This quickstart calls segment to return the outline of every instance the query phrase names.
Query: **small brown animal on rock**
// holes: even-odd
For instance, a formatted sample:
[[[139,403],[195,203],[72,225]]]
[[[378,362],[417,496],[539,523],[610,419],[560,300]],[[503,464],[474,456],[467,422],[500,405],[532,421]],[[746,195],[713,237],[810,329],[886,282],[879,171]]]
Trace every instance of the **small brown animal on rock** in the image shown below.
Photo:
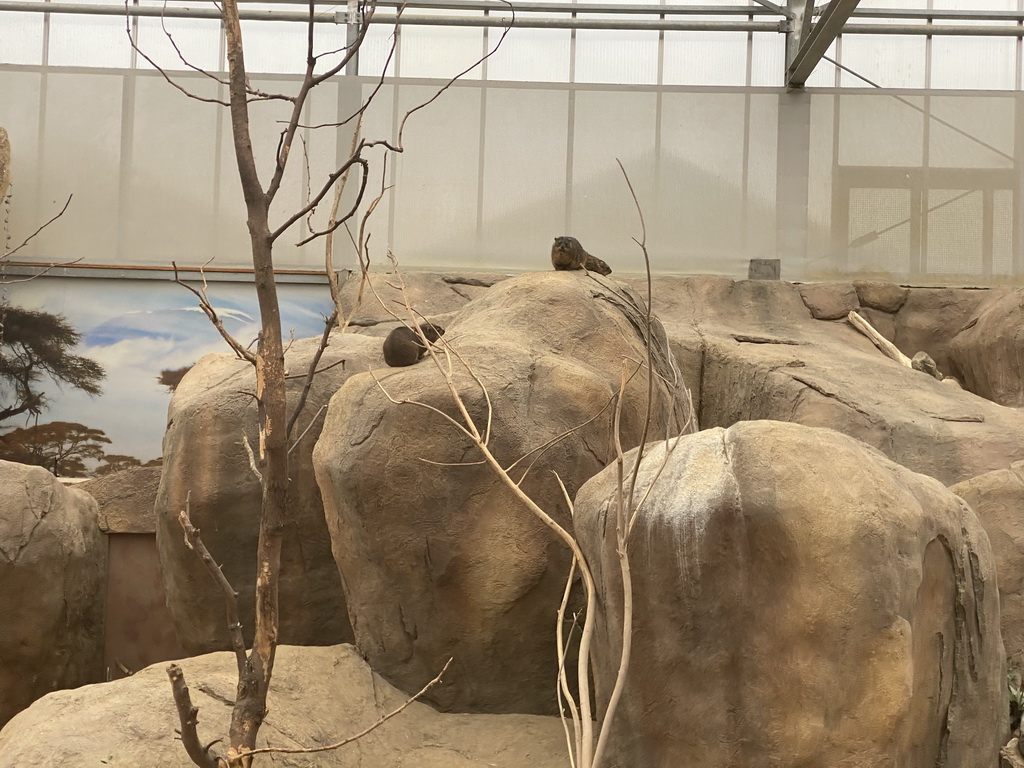
[[[575,270],[584,269],[604,275],[610,274],[612,270],[607,263],[585,251],[577,239],[569,236],[562,236],[555,238],[551,253],[552,264],[556,270]]]
[[[419,334],[405,326],[399,326],[391,331],[383,343],[383,353],[386,364],[392,367],[400,367],[412,365],[419,361],[426,351]],[[444,332],[444,328],[428,323],[423,323],[418,327],[428,342],[435,342]]]

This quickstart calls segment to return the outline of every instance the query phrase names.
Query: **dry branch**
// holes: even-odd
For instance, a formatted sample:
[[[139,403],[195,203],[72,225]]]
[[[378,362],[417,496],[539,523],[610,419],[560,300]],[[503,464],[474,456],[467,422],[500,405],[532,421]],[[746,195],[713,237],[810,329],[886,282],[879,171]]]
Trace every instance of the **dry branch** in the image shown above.
[[[850,311],[847,317],[848,321],[858,330],[870,339],[875,346],[887,356],[906,367],[912,368],[912,360],[905,355],[894,345],[882,336],[868,321],[855,311]]]
[[[198,721],[198,709],[193,704],[180,665],[171,663],[166,669],[170,681],[181,728],[179,732],[185,749],[191,760],[200,768],[224,768],[226,762],[221,758],[209,753],[215,741],[204,747],[198,737],[197,729]]]

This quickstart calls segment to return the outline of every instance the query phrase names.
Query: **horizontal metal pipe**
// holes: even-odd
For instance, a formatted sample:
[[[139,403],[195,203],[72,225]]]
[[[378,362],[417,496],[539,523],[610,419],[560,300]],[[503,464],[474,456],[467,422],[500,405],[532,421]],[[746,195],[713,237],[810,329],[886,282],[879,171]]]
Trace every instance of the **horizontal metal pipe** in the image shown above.
[[[1024,12],[1016,11],[979,10],[901,9],[867,8],[859,7],[851,14],[855,17],[882,18],[955,20],[968,21],[1018,21],[1024,19]],[[275,3],[281,0],[270,0]]]
[[[514,27],[528,28],[615,30],[781,32],[781,21],[686,20],[650,19],[597,19],[574,17],[526,17],[516,16]],[[221,19],[220,11],[215,8],[172,6],[102,5],[56,2],[43,3],[26,0],[0,0],[0,11],[119,16]],[[841,34],[1024,37],[1024,27],[1013,25],[951,24],[873,24],[856,22],[846,24]],[[512,19],[505,5],[496,4],[504,13],[485,16],[432,16],[401,15],[401,25],[416,26],[507,27]],[[244,20],[304,22],[309,19],[308,12],[263,10],[240,10],[240,17]],[[347,23],[347,12],[316,11],[313,18],[316,23]],[[562,4],[558,7],[572,7],[576,12],[611,13],[613,5],[577,6]],[[395,24],[395,14],[377,12],[372,20],[374,24]],[[632,6],[631,11],[644,7],[660,14],[666,12],[667,6]],[[926,13],[939,15],[936,11],[902,11],[889,9],[890,13]],[[1024,13],[998,16],[1007,20],[1024,19]],[[957,12],[966,18],[984,18],[971,12]],[[469,4],[484,5],[487,0],[466,0]],[[870,10],[870,16],[885,13],[886,9]],[[762,13],[752,5],[748,10],[756,16]],[[941,18],[955,19],[951,14]],[[523,7],[516,5],[517,10],[525,11]],[[450,3],[456,0],[441,0]]]
[[[766,7],[737,5],[726,6],[662,5],[653,4],[627,5],[612,3],[588,3],[584,5],[566,2],[522,2],[512,0],[516,13],[554,13],[593,14],[597,13],[646,14],[670,16],[688,15],[739,16],[778,16],[782,15]],[[399,7],[403,5],[411,9],[442,9],[474,11],[510,12],[509,3],[493,0],[376,0],[379,7]],[[238,0],[241,4],[252,2],[308,5],[309,0]],[[327,0],[316,0],[317,4],[336,6],[340,3]]]

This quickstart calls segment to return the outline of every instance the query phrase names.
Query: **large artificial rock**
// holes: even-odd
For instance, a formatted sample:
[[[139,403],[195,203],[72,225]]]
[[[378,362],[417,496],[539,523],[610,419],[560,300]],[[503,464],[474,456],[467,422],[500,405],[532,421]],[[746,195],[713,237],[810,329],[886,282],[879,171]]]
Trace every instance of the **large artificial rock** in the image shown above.
[[[911,289],[893,283],[881,281],[854,281],[853,285],[856,291],[859,302],[864,308],[868,308],[891,314],[897,312],[904,304]]]
[[[555,613],[562,596],[570,561],[568,549],[500,482],[465,435],[428,407],[390,402],[381,386],[396,400],[421,402],[459,419],[448,385],[429,357],[414,366],[375,373],[352,377],[334,396],[313,458],[358,646],[376,671],[404,690],[417,691],[450,657],[454,660],[445,681],[427,696],[443,708],[463,711],[553,713],[555,709]],[[487,426],[487,405],[480,388],[461,367],[464,360],[487,388],[492,406],[490,447],[505,467],[573,428],[582,427],[540,454],[530,453],[512,472],[516,480],[532,467],[521,487],[562,526],[572,526],[555,471],[570,495],[613,458],[611,398],[618,391],[623,360],[632,368],[646,357],[639,300],[618,282],[580,271],[533,273],[502,281],[460,312],[443,337],[461,359],[453,361],[456,384],[481,431]],[[651,437],[680,432],[686,419],[685,391],[671,392],[656,378]],[[640,442],[648,383],[642,370],[629,383],[622,405],[622,442],[627,448]],[[668,380],[678,376],[670,354],[655,354],[655,369]],[[667,346],[660,332],[654,348],[663,353]]]
[[[785,282],[739,281],[718,277],[661,278],[655,283],[654,308],[664,323],[686,381],[693,384],[700,426],[729,426],[741,420],[770,419],[833,428],[876,447],[896,462],[950,485],[1007,465],[1024,457],[1024,412],[1000,406],[904,366],[883,355],[867,338],[846,322],[825,323],[813,320],[796,286]],[[974,305],[987,291],[955,291],[913,288],[898,317],[940,304],[939,318]],[[897,319],[896,336],[908,328]],[[928,346],[941,347],[937,335]],[[926,298],[915,298],[918,291],[926,291]],[[956,331],[947,327],[947,337]]]
[[[75,767],[193,768],[174,729],[180,729],[164,664],[155,665],[125,679],[48,695],[0,730],[0,768],[56,768]],[[561,768],[566,764],[564,735],[558,719],[519,715],[443,715],[416,701],[395,717],[356,742],[336,750],[303,755],[279,754],[258,758],[256,762],[289,768],[523,768]],[[268,698],[268,715],[257,740],[257,747],[310,747],[331,744],[358,732],[403,703],[406,697],[375,674],[351,646],[311,648],[278,647],[274,677]],[[222,652],[180,661],[195,704],[199,709],[198,730],[204,744],[227,735],[236,682],[234,655]]]
[[[966,326],[953,338],[950,351],[952,372],[968,390],[1002,405],[1020,408],[1024,405],[1024,289],[1017,289],[1011,292],[997,294],[980,306]]]
[[[1024,462],[1016,462],[1008,469],[996,470],[951,486],[950,490],[965,500],[976,513],[989,538],[993,552],[998,576],[1002,636],[1010,666],[1024,672]]]
[[[814,318],[820,320],[834,320],[846,317],[850,311],[858,309],[858,294],[853,285],[846,283],[813,283],[799,286],[800,296]]]
[[[62,486],[48,470],[0,460],[0,726],[42,694],[103,680],[103,618],[107,560],[106,539],[98,528],[96,503],[88,494]]]
[[[900,467],[860,442],[830,430],[760,420],[679,438],[632,532],[629,546],[634,606],[631,664],[609,744],[609,768],[668,766],[915,768],[994,766],[1008,735],[1004,666],[994,559],[984,531],[970,508],[938,482]],[[597,579],[601,610],[594,643],[594,665],[599,704],[605,705],[621,651],[621,580],[611,524],[616,489],[614,467],[585,484],[576,498],[576,531]],[[665,444],[652,445],[641,466],[636,495],[645,494],[665,458]]]
[[[163,450],[164,466],[155,507],[157,543],[168,601],[180,643],[191,654],[230,648],[222,595],[196,554],[186,547],[177,515],[189,503],[191,519],[238,595],[241,621],[247,641],[252,635],[261,491],[242,440],[258,451],[255,375],[252,366],[228,354],[219,354],[203,357],[180,382],[170,403]],[[291,455],[289,502],[283,537],[280,584],[280,642],[298,644],[330,644],[352,638],[337,569],[332,558],[321,498],[312,472],[311,452],[323,422],[320,411],[344,380],[355,372],[384,365],[380,340],[351,334],[334,334],[320,361],[305,407],[293,431],[293,440],[302,436]],[[296,341],[286,355],[289,410],[296,403],[319,338]]]
[[[96,499],[99,511],[99,527],[106,532],[152,534],[155,530],[154,505],[159,487],[162,466],[132,468],[94,478],[78,484],[77,488],[88,493]]]

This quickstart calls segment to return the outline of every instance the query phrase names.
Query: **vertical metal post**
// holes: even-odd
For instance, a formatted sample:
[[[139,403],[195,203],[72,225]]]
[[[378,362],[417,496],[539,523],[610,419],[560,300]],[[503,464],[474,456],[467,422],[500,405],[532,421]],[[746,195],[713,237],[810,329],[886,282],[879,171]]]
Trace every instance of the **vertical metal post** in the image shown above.
[[[358,38],[359,28],[361,17],[359,0],[348,0],[347,6],[346,25],[346,47],[351,47]],[[346,66],[346,75],[355,76],[359,75],[359,54],[358,50],[351,58]]]
[[[793,266],[800,264],[798,272],[802,270],[807,259],[808,227],[809,144],[810,132],[810,95],[801,89],[795,89],[779,94],[777,150],[776,215],[776,256],[782,261],[784,273],[794,274]]]

